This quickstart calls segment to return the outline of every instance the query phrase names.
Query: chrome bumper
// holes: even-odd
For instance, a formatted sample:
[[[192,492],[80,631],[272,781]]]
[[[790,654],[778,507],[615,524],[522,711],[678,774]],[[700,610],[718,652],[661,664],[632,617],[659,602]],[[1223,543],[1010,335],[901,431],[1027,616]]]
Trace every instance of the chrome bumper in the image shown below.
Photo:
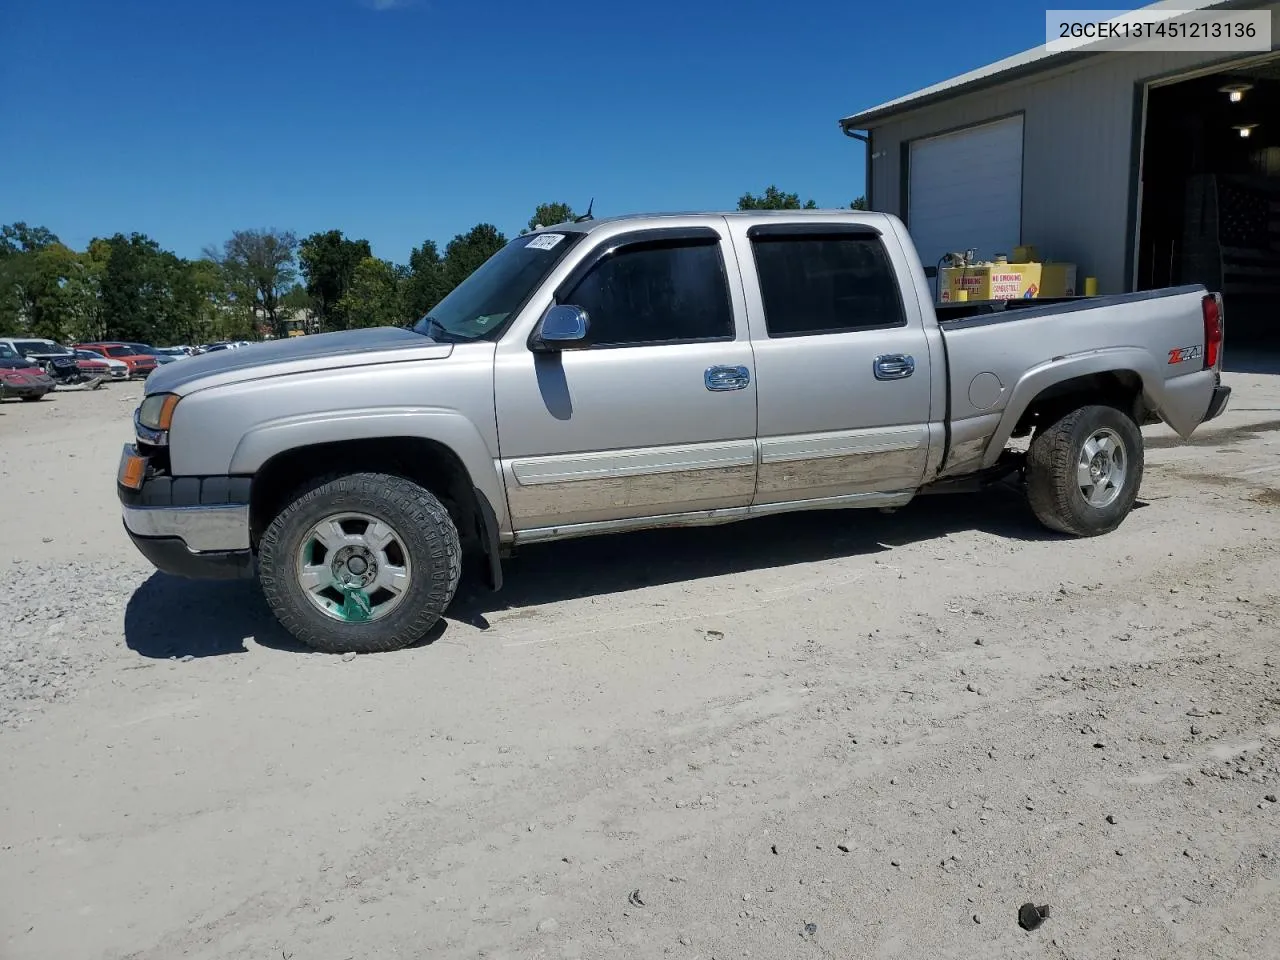
[[[148,507],[126,505],[122,507],[125,526],[135,536],[147,538],[175,538],[181,540],[189,551],[199,553],[250,550],[249,521],[249,505],[215,505]]]

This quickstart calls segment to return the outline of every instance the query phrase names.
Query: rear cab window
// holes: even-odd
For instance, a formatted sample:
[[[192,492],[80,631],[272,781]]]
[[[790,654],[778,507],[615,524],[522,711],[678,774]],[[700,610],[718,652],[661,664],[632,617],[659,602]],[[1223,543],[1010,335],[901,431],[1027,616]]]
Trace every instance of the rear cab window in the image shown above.
[[[754,226],[748,233],[762,297],[767,335],[770,339],[886,329],[905,326],[907,322],[897,278],[879,233],[862,228],[825,225],[787,225]]]

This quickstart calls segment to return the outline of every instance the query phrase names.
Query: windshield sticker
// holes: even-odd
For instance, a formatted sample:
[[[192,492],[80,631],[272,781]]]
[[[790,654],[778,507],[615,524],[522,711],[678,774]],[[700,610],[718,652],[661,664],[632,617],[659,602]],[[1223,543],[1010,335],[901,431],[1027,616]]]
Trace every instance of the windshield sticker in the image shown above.
[[[526,245],[526,249],[551,250],[564,239],[564,234],[540,234],[534,238]]]

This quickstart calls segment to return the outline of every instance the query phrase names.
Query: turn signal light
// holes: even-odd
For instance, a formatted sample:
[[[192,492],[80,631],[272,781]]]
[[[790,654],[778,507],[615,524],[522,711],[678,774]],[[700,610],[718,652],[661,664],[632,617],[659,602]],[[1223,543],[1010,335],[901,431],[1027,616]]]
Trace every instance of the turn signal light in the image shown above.
[[[121,465],[119,476],[119,483],[126,488],[137,490],[142,487],[145,476],[147,464],[146,458],[131,454],[126,457]]]

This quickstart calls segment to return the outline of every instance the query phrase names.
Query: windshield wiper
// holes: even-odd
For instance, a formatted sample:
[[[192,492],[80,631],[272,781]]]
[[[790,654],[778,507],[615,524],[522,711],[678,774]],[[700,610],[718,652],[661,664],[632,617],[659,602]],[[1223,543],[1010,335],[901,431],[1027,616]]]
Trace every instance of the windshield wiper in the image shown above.
[[[473,339],[453,333],[434,317],[428,316],[424,318],[427,326],[427,335],[432,339],[442,343],[462,343],[469,342]]]

